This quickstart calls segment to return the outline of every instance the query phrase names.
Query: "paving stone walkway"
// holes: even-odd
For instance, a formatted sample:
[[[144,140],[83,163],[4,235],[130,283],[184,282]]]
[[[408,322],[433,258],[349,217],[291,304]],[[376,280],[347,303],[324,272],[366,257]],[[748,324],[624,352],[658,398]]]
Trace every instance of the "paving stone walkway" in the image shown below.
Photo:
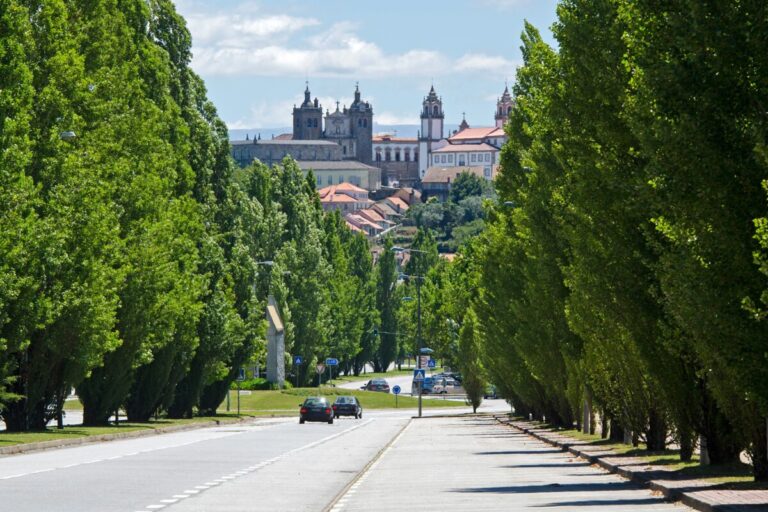
[[[525,421],[511,421],[506,417],[498,416],[497,420],[538,439],[566,450],[606,469],[636,482],[648,485],[652,490],[660,492],[670,499],[678,499],[692,508],[705,512],[749,512],[768,511],[768,490],[740,490],[722,489],[708,481],[683,478],[661,466],[650,465],[640,457],[624,456],[608,449],[555,432],[550,429],[542,428],[533,423]]]

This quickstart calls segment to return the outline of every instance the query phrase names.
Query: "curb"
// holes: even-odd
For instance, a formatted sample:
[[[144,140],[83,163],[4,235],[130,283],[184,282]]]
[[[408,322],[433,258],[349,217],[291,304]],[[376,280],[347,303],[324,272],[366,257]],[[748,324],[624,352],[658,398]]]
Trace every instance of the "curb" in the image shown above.
[[[508,425],[526,434],[552,446],[557,447],[589,462],[597,465],[611,473],[621,476],[633,482],[644,486],[654,491],[659,492],[668,500],[679,501],[685,505],[701,512],[716,512],[726,510],[723,506],[705,501],[675,489],[670,488],[644,477],[637,473],[611,463],[595,455],[590,454],[573,447],[569,444],[556,441],[547,438],[530,429],[518,425],[510,421],[504,421],[498,416],[494,418],[501,424]]]
[[[257,421],[261,418],[242,418],[223,422],[219,420],[214,420],[184,425],[177,425],[152,429],[137,430],[128,432],[104,434],[93,436],[86,436],[70,439],[61,439],[9,446],[0,448],[0,456],[17,455],[32,452],[49,450],[110,441],[143,437],[212,427],[224,425],[234,425],[252,421]]]

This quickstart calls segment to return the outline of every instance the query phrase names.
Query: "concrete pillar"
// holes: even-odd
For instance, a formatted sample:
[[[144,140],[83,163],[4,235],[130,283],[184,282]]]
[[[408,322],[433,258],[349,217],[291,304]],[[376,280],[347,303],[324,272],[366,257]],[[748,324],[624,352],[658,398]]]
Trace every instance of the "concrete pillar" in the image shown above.
[[[274,296],[269,295],[266,311],[266,317],[268,322],[267,337],[267,381],[277,384],[279,388],[283,388],[285,380],[285,354],[284,327],[279,312],[278,306]]]

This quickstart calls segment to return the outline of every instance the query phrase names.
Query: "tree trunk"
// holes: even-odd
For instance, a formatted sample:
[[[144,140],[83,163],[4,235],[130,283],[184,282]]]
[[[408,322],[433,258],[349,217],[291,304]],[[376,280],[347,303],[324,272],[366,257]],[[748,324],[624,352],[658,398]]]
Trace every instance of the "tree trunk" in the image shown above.
[[[684,462],[691,462],[694,450],[694,446],[695,432],[689,429],[678,429],[678,434],[680,449],[680,460]]]
[[[651,408],[649,412],[649,427],[646,435],[647,451],[663,451],[666,447],[666,441],[667,431],[665,418],[659,412],[656,408]]]
[[[763,421],[761,421],[762,425],[755,429],[752,449],[750,450],[753,466],[753,472],[755,481],[762,482],[768,482],[768,417]]]
[[[589,390],[585,389],[584,394],[582,405],[581,431],[586,434],[593,430],[592,423],[592,410],[591,398]]]
[[[610,426],[609,419],[604,410],[601,413],[601,439],[607,439],[609,434]]]
[[[619,422],[619,421],[614,418],[610,418],[610,433],[609,440],[615,443],[624,443],[624,429]]]

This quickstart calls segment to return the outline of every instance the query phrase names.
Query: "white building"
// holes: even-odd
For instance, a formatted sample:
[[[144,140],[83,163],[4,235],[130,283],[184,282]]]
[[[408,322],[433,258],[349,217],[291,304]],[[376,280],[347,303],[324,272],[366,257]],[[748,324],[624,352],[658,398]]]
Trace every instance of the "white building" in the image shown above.
[[[459,129],[446,139],[443,134],[444,128],[444,114],[442,101],[437,95],[433,86],[423,101],[421,116],[421,129],[419,137],[419,152],[422,157],[419,161],[419,176],[422,181],[430,167],[482,167],[484,176],[490,180],[493,176],[492,170],[499,161],[500,151],[507,139],[503,128],[515,106],[507,86],[497,102],[495,114],[495,126],[471,128],[464,118]]]

